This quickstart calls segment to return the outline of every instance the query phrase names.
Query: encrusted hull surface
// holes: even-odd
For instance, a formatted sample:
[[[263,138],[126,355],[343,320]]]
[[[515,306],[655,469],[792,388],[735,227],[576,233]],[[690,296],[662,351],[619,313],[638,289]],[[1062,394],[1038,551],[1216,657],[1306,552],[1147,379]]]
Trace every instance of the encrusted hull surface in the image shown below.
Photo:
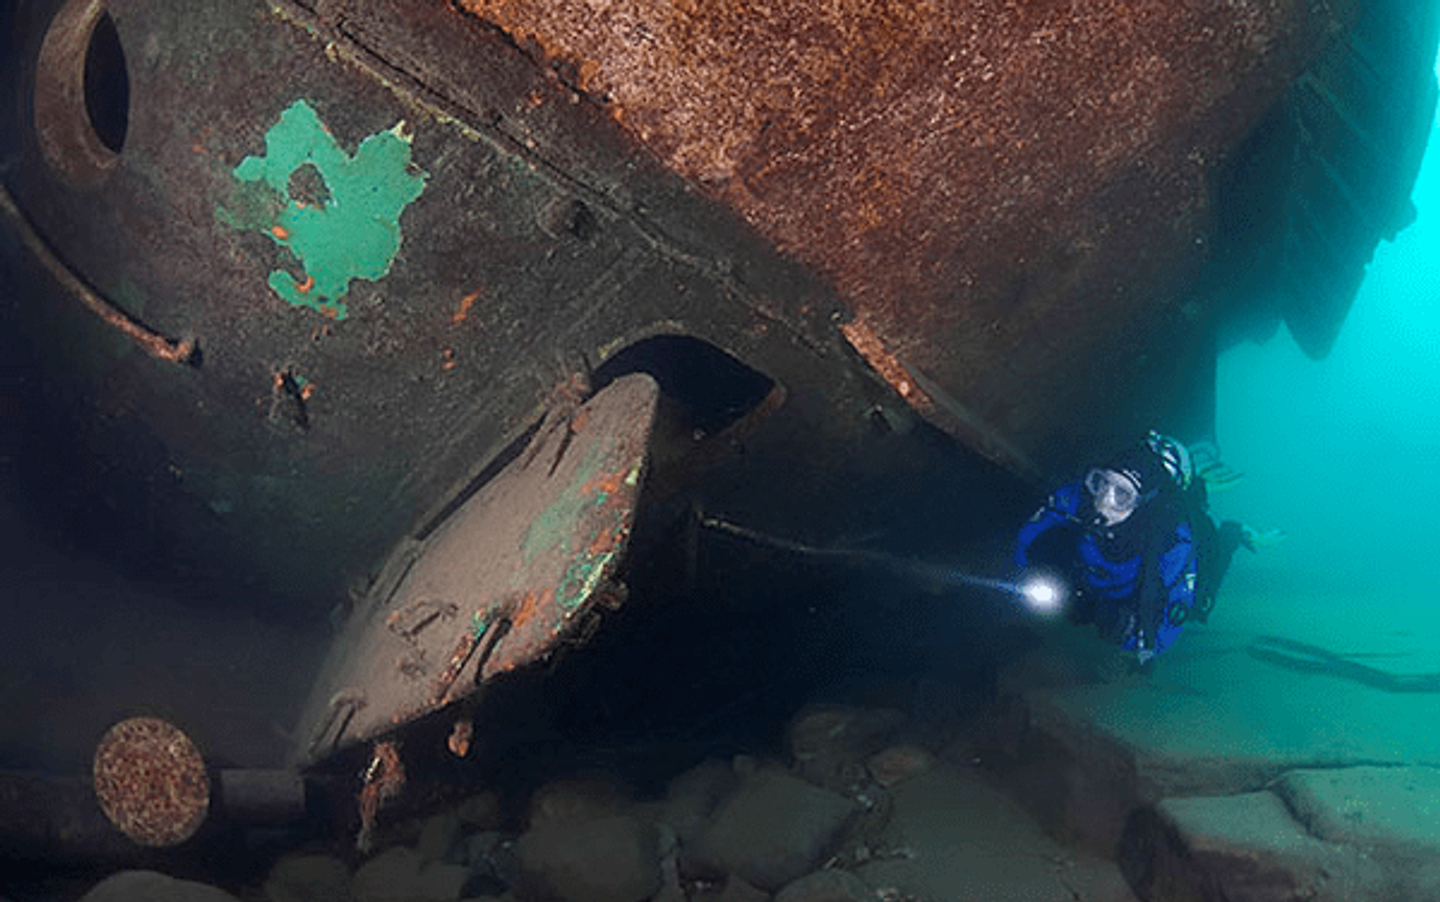
[[[545,411],[571,409],[628,371],[650,372],[661,390],[652,490],[667,498],[693,493],[767,523],[816,522],[911,479],[909,441],[922,417],[996,465],[1038,483],[1132,430],[1157,424],[1193,438],[1207,429],[1215,345],[1226,324],[1279,311],[1311,354],[1326,350],[1374,243],[1398,229],[1433,105],[1434,5],[1148,0],[1094,3],[975,2],[710,4],[502,2],[171,2],[69,0],[13,8],[3,133],[7,295],[46,369],[46,410],[72,439],[53,461],[78,465],[123,549],[300,598],[328,597],[347,579],[365,580],[405,537],[426,535],[531,438]]]

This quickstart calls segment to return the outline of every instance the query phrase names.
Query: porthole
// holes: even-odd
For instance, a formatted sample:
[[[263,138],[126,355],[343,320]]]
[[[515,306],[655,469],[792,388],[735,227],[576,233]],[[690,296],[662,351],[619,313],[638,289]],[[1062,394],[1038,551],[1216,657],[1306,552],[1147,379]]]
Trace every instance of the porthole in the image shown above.
[[[122,151],[128,127],[129,101],[129,84],[124,55],[118,32],[110,15],[103,10],[92,31],[87,50],[83,81],[86,113],[91,126],[103,145],[116,154]]]
[[[130,88],[124,52],[119,33],[102,0],[67,0],[54,18],[43,41],[36,68],[34,122],[41,151],[49,167],[65,181],[79,188],[98,186],[115,169],[124,146],[129,122]]]

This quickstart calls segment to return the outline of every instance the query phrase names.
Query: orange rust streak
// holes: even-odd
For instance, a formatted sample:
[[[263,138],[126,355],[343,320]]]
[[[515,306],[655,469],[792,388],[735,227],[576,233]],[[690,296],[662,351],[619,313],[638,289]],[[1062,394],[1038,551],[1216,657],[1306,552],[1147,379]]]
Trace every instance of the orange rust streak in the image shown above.
[[[620,544],[625,532],[623,528],[615,530],[604,530],[597,532],[587,549],[587,554],[593,557],[597,557],[612,551]]]
[[[289,230],[279,225],[273,225],[270,230],[272,235],[279,240],[287,240],[290,236]]]
[[[511,617],[511,631],[519,631],[535,617],[540,607],[540,597],[533,591],[526,594]]]
[[[923,412],[928,412],[933,405],[931,400],[915,383],[914,379],[896,357],[887,351],[881,341],[863,321],[858,320],[841,325],[841,331],[847,340],[885,381],[912,406]]]
[[[384,803],[399,795],[405,784],[405,771],[394,743],[389,741],[380,741],[375,744],[371,762],[364,777],[364,785],[358,798],[361,824],[356,846],[362,851],[368,851],[376,816]]]
[[[473,722],[467,717],[456,720],[447,741],[447,746],[451,753],[459,757],[466,757],[471,746],[473,735]]]
[[[481,296],[481,289],[476,289],[463,297],[457,309],[452,316],[452,323],[459,325],[467,319],[472,307]]]
[[[614,495],[620,493],[625,473],[610,473],[598,476],[584,484],[581,489],[581,493],[591,494],[603,492],[609,495]]]

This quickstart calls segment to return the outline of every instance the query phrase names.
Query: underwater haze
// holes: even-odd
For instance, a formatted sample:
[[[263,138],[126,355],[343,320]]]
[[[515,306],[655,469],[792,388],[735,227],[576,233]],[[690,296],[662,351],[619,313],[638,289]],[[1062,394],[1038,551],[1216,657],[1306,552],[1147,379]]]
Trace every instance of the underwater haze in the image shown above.
[[[1287,609],[1268,613],[1302,622],[1317,611],[1333,623],[1349,621],[1373,633],[1378,619],[1392,630],[1410,627],[1429,634],[1440,626],[1440,386],[1440,125],[1436,123],[1412,197],[1419,215],[1409,227],[1377,250],[1331,354],[1319,363],[1306,358],[1283,329],[1264,344],[1247,343],[1226,351],[1219,360],[1216,437],[1226,463],[1247,475],[1243,481],[1211,498],[1214,513],[1260,527],[1279,527],[1287,540],[1254,556],[1241,552],[1219,604],[1256,605],[1260,596]]]

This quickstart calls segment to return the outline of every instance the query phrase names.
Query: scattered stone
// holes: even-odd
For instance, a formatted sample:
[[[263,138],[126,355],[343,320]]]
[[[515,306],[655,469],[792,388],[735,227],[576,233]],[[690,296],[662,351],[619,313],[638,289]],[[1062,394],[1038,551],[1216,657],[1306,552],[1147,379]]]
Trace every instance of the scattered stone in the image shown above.
[[[712,758],[676,777],[668,786],[665,799],[653,809],[652,815],[657,821],[669,825],[675,832],[682,846],[690,846],[707,825],[708,820],[720,803],[738,788],[740,781],[731,765]]]
[[[735,790],[739,782],[734,763],[729,764],[717,759],[708,759],[672,779],[667,787],[666,798],[671,800],[680,799],[698,799],[712,811],[719,801]]]
[[[509,888],[508,884],[498,880],[492,875],[472,872],[461,888],[460,895],[462,899],[471,900],[478,898],[487,898],[505,894]]]
[[[845,830],[859,813],[859,806],[849,799],[781,772],[763,770],[746,779],[739,789],[724,803],[701,838],[695,854],[701,861],[711,863],[728,873],[737,874],[764,891],[773,892],[793,880],[817,868],[843,840]]]
[[[866,763],[867,770],[874,781],[883,787],[889,788],[932,769],[935,763],[934,756],[924,748],[912,745],[893,746],[870,757]]]
[[[103,880],[82,897],[81,902],[239,902],[234,896],[220,889],[201,883],[173,878],[154,871],[122,871]]]
[[[687,897],[684,892],[679,886],[668,883],[665,883],[660,890],[649,902],[687,902]]]
[[[629,800],[611,780],[596,778],[562,780],[548,784],[535,792],[530,801],[526,822],[528,829],[533,830],[556,824],[576,824],[598,819],[611,817],[624,813],[631,805]]]
[[[467,798],[456,808],[456,815],[464,826],[481,831],[496,831],[503,825],[504,815],[502,803],[498,793],[491,791],[483,791]]]
[[[348,866],[342,860],[327,855],[309,854],[293,854],[281,858],[272,868],[263,886],[263,891],[269,902],[345,902],[349,898],[351,878]]]
[[[479,868],[495,869],[496,853],[507,836],[494,829],[471,834],[463,839],[459,846],[463,849],[463,863],[473,871]]]
[[[731,767],[735,776],[741,779],[749,777],[760,771],[765,766],[759,758],[746,754],[736,754],[732,760]]]
[[[430,895],[432,888],[422,880],[422,872],[425,862],[417,851],[409,847],[399,846],[387,850],[369,861],[354,874],[351,891],[359,902],[417,902],[417,900],[452,899],[458,898],[458,885],[455,894],[447,897]]]
[[[831,705],[805,711],[792,722],[787,734],[787,746],[797,774],[819,786],[844,791],[863,781],[866,776],[864,760],[885,747],[905,718],[902,712],[886,709],[870,709]]]
[[[515,849],[520,865],[519,894],[527,898],[558,898],[570,902],[640,902],[653,896],[662,886],[659,832],[654,825],[627,814],[575,822],[557,821],[527,832],[517,841]]]
[[[692,902],[770,902],[771,898],[770,894],[752,885],[739,876],[730,875],[719,888],[712,892],[702,893],[692,897]]]
[[[423,860],[428,862],[449,860],[460,840],[460,819],[454,812],[445,812],[428,818],[422,826],[416,848]]]
[[[805,876],[788,884],[774,897],[774,902],[872,902],[874,894],[864,882],[849,872],[840,870],[823,870]]]
[[[422,867],[418,877],[417,886],[420,899],[439,900],[456,900],[461,898],[463,888],[469,880],[470,872],[464,865],[430,862]]]

